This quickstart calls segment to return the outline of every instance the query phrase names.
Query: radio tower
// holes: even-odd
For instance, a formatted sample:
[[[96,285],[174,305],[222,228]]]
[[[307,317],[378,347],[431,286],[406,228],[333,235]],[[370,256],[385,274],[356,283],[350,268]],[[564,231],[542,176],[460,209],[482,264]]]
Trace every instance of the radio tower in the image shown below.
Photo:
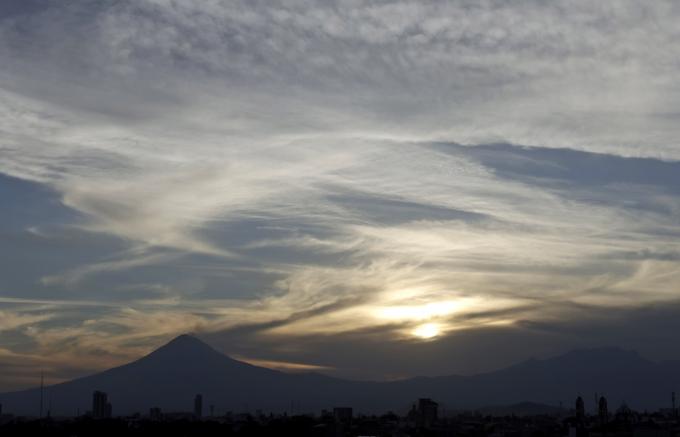
[[[677,416],[676,403],[676,399],[675,392],[674,390],[671,394],[672,405],[672,409],[671,412],[674,417]]]
[[[39,418],[42,418],[43,414],[43,405],[44,385],[44,376],[43,371],[41,371],[41,375],[40,392],[40,399],[39,414]]]

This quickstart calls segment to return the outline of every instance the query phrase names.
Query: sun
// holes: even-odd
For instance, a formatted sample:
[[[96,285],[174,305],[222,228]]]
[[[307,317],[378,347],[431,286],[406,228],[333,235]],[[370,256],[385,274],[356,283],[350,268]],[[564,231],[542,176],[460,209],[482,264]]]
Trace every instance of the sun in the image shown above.
[[[425,339],[430,339],[435,337],[440,334],[440,329],[438,325],[433,323],[427,323],[417,326],[412,332],[412,334],[420,338]]]

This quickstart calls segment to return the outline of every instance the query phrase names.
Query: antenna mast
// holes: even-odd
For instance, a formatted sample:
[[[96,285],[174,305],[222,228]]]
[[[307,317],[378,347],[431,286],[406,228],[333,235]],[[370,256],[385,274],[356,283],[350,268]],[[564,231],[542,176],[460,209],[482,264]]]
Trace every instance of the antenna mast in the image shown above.
[[[43,414],[43,407],[44,387],[44,374],[42,370],[41,369],[40,395],[39,416],[39,418],[42,418]]]

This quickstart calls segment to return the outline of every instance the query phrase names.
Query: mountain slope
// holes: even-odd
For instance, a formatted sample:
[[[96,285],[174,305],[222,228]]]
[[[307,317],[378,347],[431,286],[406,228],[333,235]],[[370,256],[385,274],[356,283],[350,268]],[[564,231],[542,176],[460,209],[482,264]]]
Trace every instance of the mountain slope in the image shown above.
[[[156,405],[166,411],[191,411],[194,395],[203,394],[205,409],[214,404],[217,412],[261,409],[265,411],[287,411],[293,403],[296,412],[311,412],[339,405],[350,405],[362,411],[404,410],[418,397],[431,397],[448,408],[475,408],[487,405],[509,405],[527,401],[556,406],[561,400],[568,408],[578,394],[584,395],[589,408],[595,392],[608,395],[612,410],[623,401],[636,408],[656,408],[667,405],[670,391],[680,386],[679,363],[657,363],[644,359],[635,353],[612,348],[576,351],[546,360],[531,360],[494,372],[469,376],[424,377],[392,382],[370,382],[348,381],[317,374],[289,374],[236,361],[218,352],[194,337],[183,335],[139,360],[101,373],[48,387],[46,397],[51,399],[53,415],[71,415],[89,410],[93,390],[108,392],[115,414],[143,412]],[[18,414],[37,414],[40,394],[38,389],[0,395],[6,411]]]
[[[146,412],[150,407],[157,406],[166,411],[191,411],[194,396],[199,393],[203,394],[205,407],[213,403],[223,411],[227,409],[242,410],[247,407],[282,410],[301,397],[312,401],[318,397],[314,392],[317,386],[351,385],[351,383],[316,374],[306,374],[294,375],[254,366],[234,360],[216,351],[194,337],[183,335],[148,355],[134,362],[93,375],[49,387],[45,390],[51,401],[54,414],[70,415],[91,409],[91,397],[94,390],[107,392],[116,414],[125,414],[135,412]],[[0,399],[6,407],[6,411],[24,414],[37,414],[40,394],[38,389],[0,395]]]
[[[656,363],[644,359],[635,353],[613,348],[574,351],[561,356],[544,360],[530,360],[498,371],[465,377],[453,376],[408,380],[395,383],[411,390],[417,389],[445,402],[450,408],[466,408],[490,405],[507,405],[527,401],[557,406],[561,401],[569,408],[578,394],[582,395],[586,401],[586,408],[594,408],[593,396],[597,393],[608,396],[610,408],[614,409],[624,402],[635,408],[656,408],[669,406],[670,392],[676,387],[680,387],[679,367]]]

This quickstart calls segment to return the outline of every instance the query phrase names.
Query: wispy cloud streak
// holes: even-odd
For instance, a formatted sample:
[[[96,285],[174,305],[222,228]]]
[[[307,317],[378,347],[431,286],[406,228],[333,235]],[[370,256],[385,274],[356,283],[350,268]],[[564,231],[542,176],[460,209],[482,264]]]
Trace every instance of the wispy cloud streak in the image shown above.
[[[529,0],[518,2],[313,2],[201,1],[146,0],[133,2],[17,3],[0,17],[0,58],[13,60],[0,71],[0,170],[8,213],[0,219],[3,256],[6,281],[0,285],[0,336],[8,342],[7,354],[54,354],[60,366],[77,356],[94,356],[88,370],[123,361],[184,330],[231,339],[239,332],[253,344],[233,346],[234,353],[274,365],[342,367],[313,355],[322,346],[307,337],[354,339],[381,337],[395,347],[413,342],[413,331],[426,322],[441,327],[441,342],[469,332],[524,329],[579,317],[574,307],[593,308],[593,319],[604,319],[602,308],[623,311],[677,299],[680,208],[678,49],[678,6],[673,2],[570,2],[568,6]],[[307,351],[291,346],[292,339],[310,345]],[[299,355],[287,354],[273,346],[279,342]]]

